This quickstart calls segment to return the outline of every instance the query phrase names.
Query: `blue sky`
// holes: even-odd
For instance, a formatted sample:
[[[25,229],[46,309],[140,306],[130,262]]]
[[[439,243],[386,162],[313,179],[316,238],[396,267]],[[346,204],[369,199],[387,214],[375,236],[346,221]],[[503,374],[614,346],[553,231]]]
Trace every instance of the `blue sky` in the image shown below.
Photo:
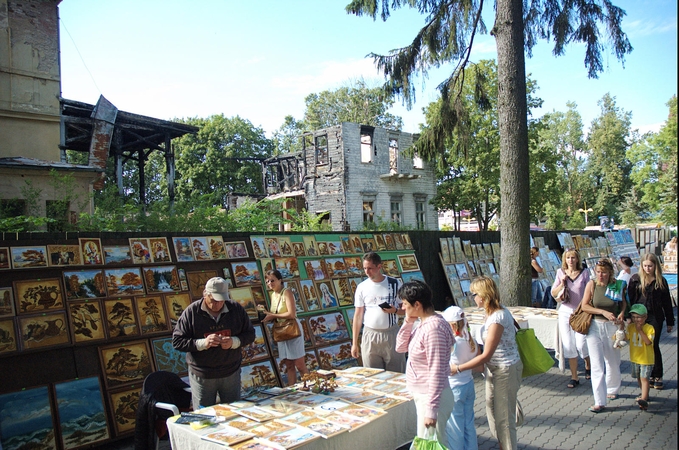
[[[245,118],[271,135],[289,114],[301,120],[304,112],[304,98],[311,93],[337,88],[360,76],[377,84],[382,81],[371,59],[365,57],[369,52],[382,53],[408,44],[423,23],[423,17],[411,10],[397,10],[387,22],[345,14],[344,8],[350,0],[268,0],[246,1],[220,0],[63,0],[60,4],[62,97],[93,104],[102,94],[121,110],[163,119],[221,114]],[[605,70],[598,79],[587,79],[583,45],[569,45],[564,56],[553,58],[550,42],[540,41],[525,70],[537,82],[544,107],[534,112],[537,117],[554,110],[566,112],[566,101],[576,102],[586,130],[601,111],[597,103],[607,92],[616,98],[617,107],[632,113],[632,128],[657,131],[668,116],[667,102],[677,89],[677,0],[613,0],[628,13],[622,23],[634,49],[623,66],[608,49],[604,57]],[[404,118],[404,131],[416,132],[423,121],[422,108],[438,97],[435,88],[453,69],[450,65],[431,71],[426,79],[420,79],[417,102],[409,112],[399,103],[391,112]],[[485,34],[476,39],[472,60],[495,58],[495,40]],[[492,28],[492,2],[487,2],[486,26]]]

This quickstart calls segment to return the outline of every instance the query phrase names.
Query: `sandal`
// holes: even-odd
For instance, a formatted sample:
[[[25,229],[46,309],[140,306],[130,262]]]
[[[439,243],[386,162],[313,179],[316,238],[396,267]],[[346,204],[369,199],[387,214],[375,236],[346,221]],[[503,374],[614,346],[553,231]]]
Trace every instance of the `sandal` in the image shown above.
[[[574,388],[580,384],[578,380],[571,379],[567,385],[568,388]]]
[[[658,390],[662,390],[664,386],[663,387],[663,383],[662,379],[658,378],[657,377],[652,385],[653,388]]]
[[[591,369],[585,369],[585,379],[590,380],[591,378]]]
[[[592,406],[587,409],[591,412],[596,413],[604,412],[605,408],[604,406]]]
[[[642,411],[646,411],[648,408],[648,401],[643,399],[639,399],[637,402],[639,406]]]
[[[608,394],[607,397],[608,400],[615,400],[619,398],[619,395],[617,394]]]

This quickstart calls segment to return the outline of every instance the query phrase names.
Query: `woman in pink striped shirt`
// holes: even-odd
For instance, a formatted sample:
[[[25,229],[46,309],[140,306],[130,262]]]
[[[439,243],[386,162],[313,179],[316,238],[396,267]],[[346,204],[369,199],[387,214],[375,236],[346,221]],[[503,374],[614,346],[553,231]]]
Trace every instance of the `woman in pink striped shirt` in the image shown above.
[[[396,351],[400,353],[408,353],[406,368],[406,386],[413,395],[417,413],[417,436],[424,438],[426,429],[435,426],[438,442],[446,442],[446,423],[453,409],[454,399],[448,382],[449,368],[448,363],[454,339],[451,328],[444,318],[436,313],[432,301],[432,291],[425,282],[414,280],[405,284],[398,290],[398,297],[404,301],[402,305],[405,311],[405,320],[397,336]]]

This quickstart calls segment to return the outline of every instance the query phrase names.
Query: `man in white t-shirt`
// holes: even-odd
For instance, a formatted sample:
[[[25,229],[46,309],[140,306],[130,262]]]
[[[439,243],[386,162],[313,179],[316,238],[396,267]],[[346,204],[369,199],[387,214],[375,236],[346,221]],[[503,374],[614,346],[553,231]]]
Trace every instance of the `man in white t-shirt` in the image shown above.
[[[355,296],[355,313],[352,328],[352,357],[358,358],[359,354],[358,338],[363,325],[363,331],[360,348],[364,367],[378,368],[396,372],[405,373],[405,354],[395,352],[396,338],[399,330],[397,313],[401,312],[401,300],[396,296],[402,282],[394,278],[386,276],[382,272],[382,258],[376,253],[370,252],[363,255],[363,269],[368,278],[357,286]]]

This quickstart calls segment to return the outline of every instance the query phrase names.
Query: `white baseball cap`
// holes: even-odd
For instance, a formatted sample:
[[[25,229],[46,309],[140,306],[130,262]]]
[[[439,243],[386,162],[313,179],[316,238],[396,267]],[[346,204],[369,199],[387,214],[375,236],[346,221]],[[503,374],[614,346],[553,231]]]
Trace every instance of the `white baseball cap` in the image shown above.
[[[457,322],[464,319],[464,313],[463,309],[457,306],[451,306],[443,311],[442,315],[447,322]]]
[[[211,295],[215,300],[220,301],[224,301],[229,299],[228,286],[226,280],[220,277],[213,277],[206,282],[205,287],[205,292]]]

